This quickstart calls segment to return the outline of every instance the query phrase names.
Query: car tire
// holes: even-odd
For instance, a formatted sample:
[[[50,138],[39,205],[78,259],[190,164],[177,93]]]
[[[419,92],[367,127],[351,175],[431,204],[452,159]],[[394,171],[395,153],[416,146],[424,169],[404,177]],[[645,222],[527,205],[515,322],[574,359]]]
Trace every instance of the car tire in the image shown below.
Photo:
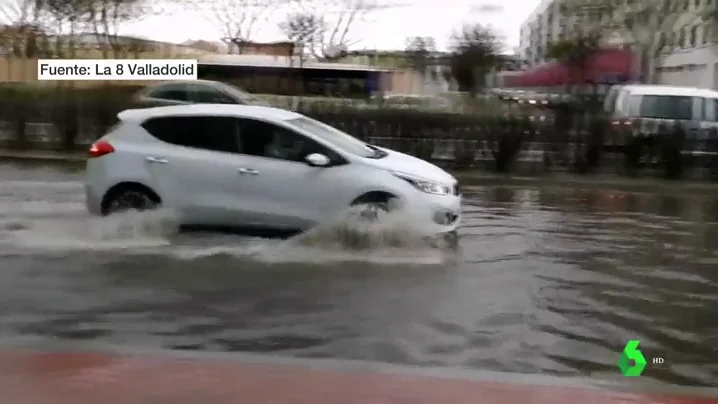
[[[103,214],[108,215],[130,211],[143,211],[156,209],[159,205],[156,197],[150,192],[138,187],[127,187],[116,191],[107,197]]]

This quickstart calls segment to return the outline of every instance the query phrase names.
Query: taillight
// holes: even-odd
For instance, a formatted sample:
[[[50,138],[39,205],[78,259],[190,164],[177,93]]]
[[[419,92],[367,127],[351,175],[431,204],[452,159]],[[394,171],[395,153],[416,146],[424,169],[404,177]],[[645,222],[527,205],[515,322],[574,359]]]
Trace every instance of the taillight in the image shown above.
[[[627,119],[623,119],[625,120],[615,120],[611,122],[611,125],[615,127],[627,126],[631,126],[631,121]]]
[[[115,150],[113,146],[109,142],[101,140],[92,144],[88,152],[90,158],[95,158],[103,156],[114,152]]]

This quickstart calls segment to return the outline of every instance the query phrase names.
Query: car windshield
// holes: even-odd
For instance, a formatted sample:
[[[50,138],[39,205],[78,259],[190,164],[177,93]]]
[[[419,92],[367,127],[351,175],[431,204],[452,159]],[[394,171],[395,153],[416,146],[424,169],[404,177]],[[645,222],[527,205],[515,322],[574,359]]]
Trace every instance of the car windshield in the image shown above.
[[[693,98],[688,96],[674,96],[652,95],[643,95],[641,102],[639,112],[639,117],[677,120],[691,120],[693,107]]]
[[[300,118],[296,118],[286,121],[286,123],[297,128],[308,132],[316,136],[340,149],[358,156],[369,158],[376,158],[383,157],[384,153],[379,149],[371,146],[354,137],[331,126],[310,118],[304,117]]]

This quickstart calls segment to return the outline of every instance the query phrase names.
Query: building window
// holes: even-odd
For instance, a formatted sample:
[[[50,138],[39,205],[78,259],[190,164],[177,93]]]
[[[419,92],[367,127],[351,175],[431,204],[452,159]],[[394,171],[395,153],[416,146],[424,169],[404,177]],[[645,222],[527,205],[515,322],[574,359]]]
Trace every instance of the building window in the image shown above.
[[[702,44],[707,44],[708,42],[709,37],[710,33],[710,26],[707,24],[703,26],[702,39]]]
[[[678,47],[683,48],[687,47],[686,46],[686,27],[684,27],[680,29],[679,37],[678,42],[679,40]]]
[[[690,32],[690,47],[694,48],[697,44],[697,26],[692,26]]]
[[[658,52],[663,52],[669,45],[670,40],[668,36],[665,32],[661,32],[660,34],[658,46],[659,46]]]

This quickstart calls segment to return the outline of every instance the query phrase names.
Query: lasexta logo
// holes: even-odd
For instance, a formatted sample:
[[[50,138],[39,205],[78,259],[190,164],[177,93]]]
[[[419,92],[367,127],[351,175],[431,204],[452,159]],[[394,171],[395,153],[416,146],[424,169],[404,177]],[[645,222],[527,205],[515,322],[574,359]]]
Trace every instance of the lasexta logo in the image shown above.
[[[638,350],[639,340],[629,340],[624,349],[618,362],[618,366],[624,376],[634,377],[635,376],[640,376],[644,370],[647,362],[641,351]]]

